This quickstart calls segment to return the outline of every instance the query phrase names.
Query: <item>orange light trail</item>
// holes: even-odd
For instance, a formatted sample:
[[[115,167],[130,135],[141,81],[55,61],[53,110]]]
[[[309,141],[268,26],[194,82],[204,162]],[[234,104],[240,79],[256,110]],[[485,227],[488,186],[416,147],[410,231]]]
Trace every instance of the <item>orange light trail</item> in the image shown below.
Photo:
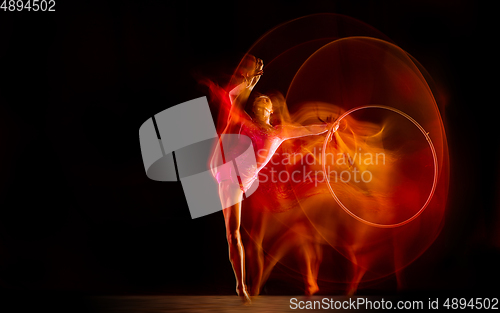
[[[438,179],[438,165],[436,152],[431,139],[428,134],[419,123],[415,121],[412,117],[401,111],[391,107],[380,105],[368,105],[351,109],[342,114],[337,120],[335,124],[331,127],[327,135],[323,144],[323,151],[325,151],[330,138],[334,133],[334,127],[339,125],[340,121],[350,114],[358,110],[376,108],[388,110],[395,112],[403,116],[412,122],[422,133],[425,137],[428,143],[432,153],[434,170],[434,174],[432,187],[426,201],[418,212],[406,220],[398,223],[388,224],[373,223],[358,216],[349,210],[341,201],[337,196],[331,186],[329,176],[326,170],[326,153],[322,153],[322,164],[324,175],[328,181],[327,186],[330,192],[337,203],[345,212],[357,220],[368,225],[381,228],[393,228],[402,226],[414,220],[423,212],[430,202],[434,194]]]

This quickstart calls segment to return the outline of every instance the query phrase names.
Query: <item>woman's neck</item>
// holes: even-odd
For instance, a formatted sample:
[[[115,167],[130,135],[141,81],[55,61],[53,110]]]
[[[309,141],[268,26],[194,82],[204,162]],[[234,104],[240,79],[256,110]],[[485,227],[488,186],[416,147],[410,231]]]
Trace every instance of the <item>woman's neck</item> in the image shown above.
[[[269,127],[273,127],[270,123],[269,119],[265,120],[263,120],[255,119],[256,123],[260,125],[260,126]]]

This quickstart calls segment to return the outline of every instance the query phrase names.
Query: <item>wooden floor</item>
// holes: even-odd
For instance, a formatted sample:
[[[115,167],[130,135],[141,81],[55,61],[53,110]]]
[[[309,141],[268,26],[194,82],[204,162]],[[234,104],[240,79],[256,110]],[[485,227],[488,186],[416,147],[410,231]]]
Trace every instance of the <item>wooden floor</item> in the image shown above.
[[[236,296],[109,296],[105,297],[93,297],[92,306],[95,312],[146,313],[175,312],[262,312],[290,312],[303,311],[298,309],[290,309],[290,298],[297,298],[297,301],[317,300],[321,301],[323,297],[321,296],[308,297],[304,296],[261,296],[255,297],[250,305],[246,305]],[[307,310],[309,312],[324,311],[326,310]],[[339,296],[338,299],[341,300],[345,298]]]

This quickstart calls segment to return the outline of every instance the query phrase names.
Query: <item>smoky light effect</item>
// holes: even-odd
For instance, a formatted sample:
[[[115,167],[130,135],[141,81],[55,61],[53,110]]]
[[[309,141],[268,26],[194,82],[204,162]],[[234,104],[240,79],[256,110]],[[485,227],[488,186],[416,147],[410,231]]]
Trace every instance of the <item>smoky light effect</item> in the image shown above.
[[[378,105],[370,105],[354,108],[342,114],[337,120],[335,125],[340,124],[346,116],[357,111],[369,109],[380,109],[394,112],[405,118],[418,128],[428,144],[432,155],[432,162],[433,174],[432,184],[424,201],[419,197],[403,197],[402,202],[399,198],[402,192],[394,194],[394,189],[399,185],[412,184],[404,177],[409,175],[399,175],[405,171],[405,167],[396,167],[396,162],[386,163],[386,152],[390,149],[370,149],[369,151],[377,150],[382,152],[363,152],[361,147],[353,153],[349,153],[349,163],[339,163],[348,166],[355,174],[361,172],[361,180],[355,176],[354,181],[348,169],[342,171],[350,180],[343,179],[341,174],[341,188],[352,184],[364,195],[377,200],[368,207],[363,208],[362,202],[352,206],[364,209],[359,210],[361,214],[370,212],[371,218],[367,219],[353,212],[341,201],[332,187],[332,182],[338,183],[338,171],[334,171],[333,181],[331,176],[330,167],[335,164],[333,159],[328,164],[327,155],[334,155],[327,149],[328,143],[338,127],[332,127],[323,145],[322,162],[323,172],[327,180],[327,186],[338,205],[347,213],[359,221],[371,226],[383,228],[400,227],[416,219],[428,205],[434,194],[436,188],[438,174],[437,155],[433,143],[425,129],[412,118],[403,112],[391,107]],[[392,166],[396,170],[390,170],[390,175],[377,170],[388,165]],[[399,220],[395,217],[409,211],[413,214]],[[374,135],[365,137],[364,141],[371,139]],[[377,179],[373,180],[373,173],[375,169]],[[410,166],[418,165],[415,159]],[[391,187],[377,190],[379,186]],[[374,218],[386,221],[370,221]],[[378,134],[385,132],[385,126]],[[348,146],[344,145],[344,149],[351,150]],[[428,162],[422,166],[429,168]],[[366,168],[375,165],[370,171]],[[409,210],[412,204],[417,207]],[[404,201],[409,203],[403,208]],[[353,191],[345,193],[352,195]],[[393,120],[390,124],[397,124]],[[358,146],[354,140],[354,147]],[[368,174],[368,179],[363,177]],[[351,196],[346,198],[351,201]],[[369,186],[373,182],[377,183]],[[418,179],[422,178],[421,174]]]
[[[297,19],[276,27],[260,38],[249,50],[233,77],[233,84],[223,88],[208,80],[204,81],[210,88],[213,103],[219,103],[217,130],[224,130],[230,108],[227,92],[255,56],[265,60],[264,74],[253,91],[270,95],[274,106],[273,125],[284,124],[309,125],[323,121],[329,116],[337,118],[351,109],[363,106],[385,106],[395,110],[371,108],[356,111],[344,117],[329,141],[325,135],[310,136],[284,142],[266,167],[261,171],[259,189],[242,203],[242,233],[246,259],[246,278],[250,289],[257,294],[269,278],[283,280],[304,290],[305,294],[324,293],[355,293],[357,289],[372,286],[409,265],[431,245],[442,228],[449,181],[449,167],[447,143],[439,106],[432,93],[435,88],[427,73],[420,64],[383,34],[361,22],[345,16],[330,14],[318,14]],[[397,224],[419,215],[402,226],[387,228],[373,227],[354,218],[345,212],[333,198],[324,175],[324,168],[328,169],[331,189],[352,213],[372,223]],[[263,181],[274,173],[297,173],[296,177],[306,177],[305,173],[311,173],[312,179]],[[333,174],[370,172],[372,179],[339,181]],[[395,111],[400,111],[412,118],[425,132],[427,136],[412,121]],[[247,102],[246,112],[251,112],[251,101]],[[274,270],[278,265],[282,270],[277,275]],[[339,162],[343,155],[349,162]]]

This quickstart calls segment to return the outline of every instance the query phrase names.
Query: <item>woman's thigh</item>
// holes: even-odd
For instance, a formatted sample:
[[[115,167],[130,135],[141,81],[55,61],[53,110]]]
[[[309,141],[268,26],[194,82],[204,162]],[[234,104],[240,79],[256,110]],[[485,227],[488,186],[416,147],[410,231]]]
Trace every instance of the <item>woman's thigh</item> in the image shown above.
[[[226,226],[228,231],[235,231],[239,230],[240,225],[241,213],[241,204],[243,193],[239,187],[240,186],[229,181],[224,181],[219,184],[219,194],[222,206],[224,207],[223,211],[226,222]]]

